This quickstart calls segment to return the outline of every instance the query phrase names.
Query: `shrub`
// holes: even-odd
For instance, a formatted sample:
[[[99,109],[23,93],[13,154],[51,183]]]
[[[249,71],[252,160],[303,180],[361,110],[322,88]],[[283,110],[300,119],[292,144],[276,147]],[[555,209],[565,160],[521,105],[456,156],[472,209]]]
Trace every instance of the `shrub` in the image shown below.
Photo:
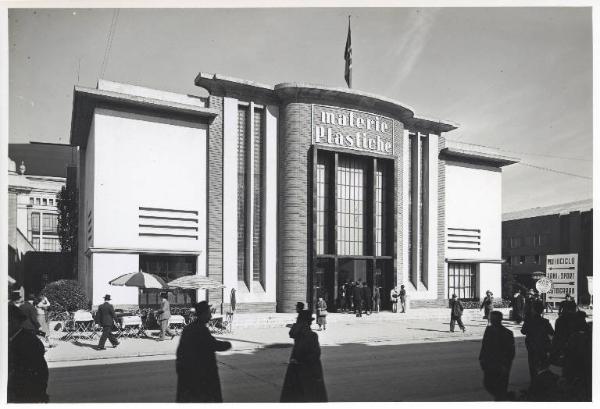
[[[80,286],[76,280],[59,280],[47,284],[41,292],[41,295],[46,296],[50,302],[49,313],[57,314],[67,312],[72,312],[81,309],[87,309],[89,305],[89,301],[84,291]]]

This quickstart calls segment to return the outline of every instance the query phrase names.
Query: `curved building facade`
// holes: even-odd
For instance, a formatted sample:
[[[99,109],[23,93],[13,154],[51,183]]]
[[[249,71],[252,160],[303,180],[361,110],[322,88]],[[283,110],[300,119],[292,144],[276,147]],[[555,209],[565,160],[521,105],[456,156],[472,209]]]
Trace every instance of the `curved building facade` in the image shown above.
[[[320,295],[334,311],[339,304],[342,285],[360,280],[381,289],[383,308],[389,307],[390,289],[405,284],[412,307],[443,306],[453,292],[462,298],[479,298],[488,288],[500,295],[500,219],[501,167],[516,161],[493,152],[478,152],[447,144],[444,134],[457,128],[453,123],[420,117],[408,106],[386,98],[353,90],[294,83],[270,86],[213,74],[199,73],[194,83],[208,91],[208,98],[198,99],[102,81],[97,90],[76,89],[72,143],[82,147],[82,161],[94,161],[93,171],[80,175],[82,224],[97,226],[105,201],[98,180],[111,185],[105,174],[111,161],[97,157],[107,140],[116,143],[114,134],[127,126],[131,133],[121,136],[124,148],[136,132],[147,135],[139,141],[155,163],[153,190],[164,184],[170,195],[158,198],[140,190],[147,203],[110,204],[114,212],[127,212],[134,220],[118,246],[108,240],[101,246],[94,245],[95,228],[89,228],[89,237],[81,237],[80,275],[97,304],[107,289],[108,267],[127,261],[128,266],[163,275],[167,279],[184,274],[204,274],[226,285],[225,290],[200,291],[190,297],[207,298],[227,308],[234,291],[239,311],[293,312],[298,300],[312,305]],[[122,292],[123,304],[142,303],[141,295]],[[180,178],[159,177],[160,172],[171,175],[168,166],[178,166]],[[168,160],[169,152],[181,152],[178,162]],[[85,148],[93,138],[94,149]]]

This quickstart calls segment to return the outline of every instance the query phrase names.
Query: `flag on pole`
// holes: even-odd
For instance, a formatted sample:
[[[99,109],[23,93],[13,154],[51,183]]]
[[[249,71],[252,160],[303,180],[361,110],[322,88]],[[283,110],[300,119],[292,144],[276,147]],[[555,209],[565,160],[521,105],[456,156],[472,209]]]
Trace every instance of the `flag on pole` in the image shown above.
[[[350,19],[349,15],[349,20],[347,40],[345,48],[344,58],[345,60],[345,72],[344,76],[349,88],[353,87],[352,86],[352,55],[351,36]]]

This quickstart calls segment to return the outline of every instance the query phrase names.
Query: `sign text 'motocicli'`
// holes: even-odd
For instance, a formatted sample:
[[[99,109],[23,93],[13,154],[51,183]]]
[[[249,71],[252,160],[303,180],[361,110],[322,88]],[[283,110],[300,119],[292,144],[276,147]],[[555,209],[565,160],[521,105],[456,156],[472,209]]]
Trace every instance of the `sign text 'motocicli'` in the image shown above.
[[[313,143],[372,152],[387,155],[393,155],[393,125],[391,119],[380,116],[361,112],[332,107],[314,106],[313,120],[315,125],[313,132]]]

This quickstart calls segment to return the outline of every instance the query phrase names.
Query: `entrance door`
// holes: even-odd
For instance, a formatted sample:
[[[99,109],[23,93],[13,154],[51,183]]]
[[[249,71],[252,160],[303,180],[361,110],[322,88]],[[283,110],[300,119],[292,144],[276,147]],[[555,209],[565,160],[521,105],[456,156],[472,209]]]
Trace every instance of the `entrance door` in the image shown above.
[[[313,275],[312,288],[312,305],[314,309],[318,298],[322,297],[328,306],[328,310],[333,311],[335,310],[335,297],[336,291],[335,284],[334,259],[323,259],[317,261],[316,269]]]

